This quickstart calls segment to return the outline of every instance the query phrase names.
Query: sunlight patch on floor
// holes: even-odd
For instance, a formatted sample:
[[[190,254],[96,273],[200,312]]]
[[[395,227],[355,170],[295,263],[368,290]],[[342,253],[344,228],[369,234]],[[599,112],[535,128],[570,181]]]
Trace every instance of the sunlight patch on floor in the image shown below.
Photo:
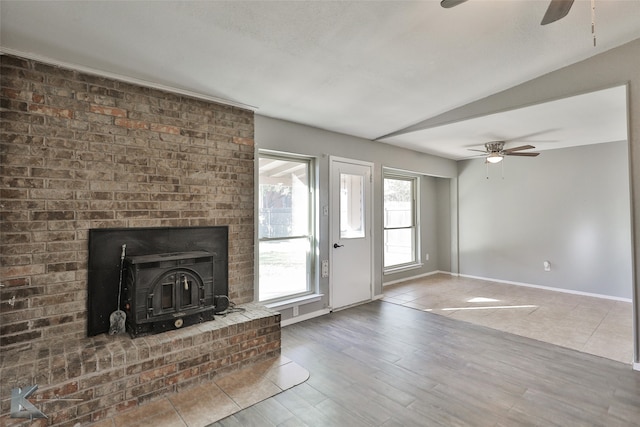
[[[476,297],[471,299],[470,298],[467,302],[471,303],[490,302],[498,302],[499,300],[491,298],[481,297]]]

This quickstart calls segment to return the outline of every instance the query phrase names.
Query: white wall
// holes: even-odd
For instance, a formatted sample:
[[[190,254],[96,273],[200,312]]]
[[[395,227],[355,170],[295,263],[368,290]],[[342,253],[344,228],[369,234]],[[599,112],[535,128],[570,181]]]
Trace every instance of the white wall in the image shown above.
[[[383,276],[382,249],[382,167],[401,169],[442,178],[423,177],[423,193],[427,195],[423,203],[429,203],[423,210],[425,224],[436,228],[438,216],[436,209],[440,209],[440,216],[449,216],[449,206],[436,208],[436,181],[447,181],[457,175],[457,167],[454,161],[362,139],[263,116],[255,115],[255,137],[256,149],[266,149],[315,157],[318,168],[319,206],[329,205],[329,155],[370,162],[374,164],[373,190],[374,194],[374,294],[381,294],[383,280],[388,282],[404,277],[402,273]],[[438,252],[437,233],[425,234],[423,248],[433,248],[434,257],[420,269],[412,270],[409,276],[418,275],[433,271],[438,269]],[[330,242],[328,217],[319,216],[319,259],[329,259]],[[326,294],[322,301],[299,308],[300,315],[324,309],[328,306],[328,278],[319,280],[320,292]],[[291,316],[290,310],[281,310],[284,321]],[[441,239],[451,239],[441,234]],[[448,204],[449,200],[442,202]]]
[[[628,159],[628,144],[624,141],[619,142],[545,151],[535,158],[521,158],[509,157],[504,160],[504,178],[501,177],[501,164],[489,166],[489,179],[486,179],[486,164],[480,159],[459,162],[459,230],[460,274],[566,289],[628,299],[632,297],[632,275],[631,220]],[[552,264],[552,270],[546,273],[542,265],[546,259]]]

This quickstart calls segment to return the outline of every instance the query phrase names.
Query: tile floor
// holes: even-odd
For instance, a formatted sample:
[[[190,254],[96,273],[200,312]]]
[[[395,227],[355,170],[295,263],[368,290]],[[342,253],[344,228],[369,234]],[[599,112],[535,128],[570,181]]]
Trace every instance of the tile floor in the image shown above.
[[[384,287],[384,301],[418,309],[558,345],[626,363],[632,363],[633,354],[632,331],[632,303],[612,300],[474,279],[437,274]]]
[[[131,426],[142,427],[204,427],[305,381],[309,378],[309,372],[283,355],[228,375],[209,383],[199,385],[174,395],[149,403],[94,424],[93,427],[127,427]]]

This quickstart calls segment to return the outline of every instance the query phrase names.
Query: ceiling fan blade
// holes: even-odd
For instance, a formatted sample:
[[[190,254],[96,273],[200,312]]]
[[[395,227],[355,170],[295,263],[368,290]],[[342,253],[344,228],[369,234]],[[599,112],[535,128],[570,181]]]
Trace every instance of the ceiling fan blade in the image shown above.
[[[456,6],[467,1],[468,0],[442,0],[440,4],[443,8],[451,8]]]
[[[539,155],[541,153],[535,152],[526,152],[519,153],[521,152],[506,153],[505,151],[504,155],[513,156],[520,156],[535,157]]]
[[[530,149],[536,148],[534,146],[530,145],[523,145],[525,146],[513,147],[515,148],[504,149],[503,152],[504,153],[508,154],[513,152],[518,151]]]
[[[541,22],[541,25],[546,25],[561,19],[567,15],[571,8],[574,0],[551,0],[547,10]]]
[[[469,151],[479,152],[482,153],[489,154],[486,150],[472,149],[466,149]]]

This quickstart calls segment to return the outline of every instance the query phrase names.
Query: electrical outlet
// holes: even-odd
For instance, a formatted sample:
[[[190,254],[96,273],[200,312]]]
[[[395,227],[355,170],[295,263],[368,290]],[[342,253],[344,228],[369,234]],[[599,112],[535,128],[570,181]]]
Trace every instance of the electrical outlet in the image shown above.
[[[426,253],[425,258],[426,261],[429,261],[430,257],[429,253]]]
[[[321,267],[321,277],[324,278],[325,278],[329,276],[329,261],[327,260],[322,260]]]
[[[292,316],[295,317],[299,315],[299,306],[293,306],[292,309]]]
[[[544,269],[544,271],[551,271],[551,265],[549,261],[544,261],[543,265]]]

